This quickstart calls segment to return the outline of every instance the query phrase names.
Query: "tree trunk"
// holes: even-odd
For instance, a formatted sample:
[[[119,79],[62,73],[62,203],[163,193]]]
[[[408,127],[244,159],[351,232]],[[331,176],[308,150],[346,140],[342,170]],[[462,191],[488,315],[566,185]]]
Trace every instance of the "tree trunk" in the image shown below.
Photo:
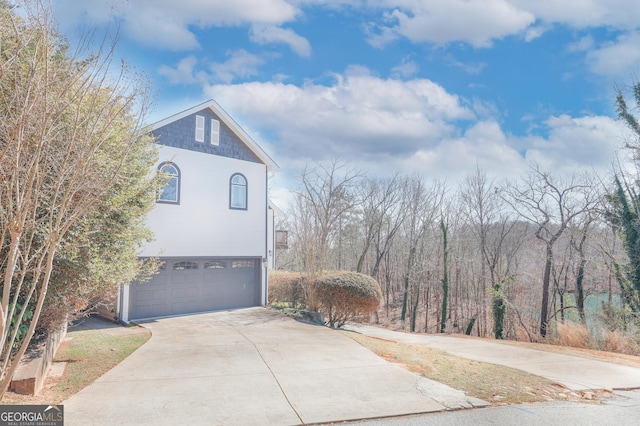
[[[496,339],[504,339],[504,320],[506,308],[502,287],[502,282],[496,282],[493,287],[494,291],[493,304],[494,334]]]
[[[440,327],[440,333],[444,333],[446,329],[447,308],[448,304],[448,294],[449,290],[448,273],[448,263],[447,259],[448,255],[447,242],[447,228],[444,222],[445,221],[441,221],[441,227],[443,234],[443,268],[442,291],[443,289],[442,302],[441,316]]]
[[[539,330],[541,337],[545,338],[547,334],[548,316],[549,292],[551,270],[553,255],[552,248],[551,244],[547,243],[546,252],[546,256],[544,272],[543,278],[542,301],[540,321],[540,326]]]
[[[581,258],[576,279],[576,303],[582,325],[586,325],[586,320],[584,308],[584,301],[585,301],[583,284],[585,267],[586,265],[586,260],[582,254]]]
[[[416,248],[412,247],[409,252],[408,260],[407,264],[407,268],[404,280],[403,305],[402,306],[401,320],[404,326],[404,324],[406,317],[408,306],[408,298],[409,292],[410,276],[413,264],[414,256],[415,256]]]
[[[418,281],[416,292],[414,304],[412,313],[411,318],[411,324],[410,328],[411,332],[415,332],[416,330],[416,321],[419,304],[421,289],[420,281],[419,283]]]

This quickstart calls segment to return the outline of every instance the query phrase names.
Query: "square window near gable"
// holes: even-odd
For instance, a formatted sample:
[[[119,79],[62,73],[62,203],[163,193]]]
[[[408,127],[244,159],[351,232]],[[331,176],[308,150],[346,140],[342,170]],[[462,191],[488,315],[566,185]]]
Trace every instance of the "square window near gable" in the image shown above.
[[[204,131],[205,123],[205,118],[204,116],[196,115],[196,123],[195,136],[195,140],[198,142],[204,142],[204,138],[205,130]]]

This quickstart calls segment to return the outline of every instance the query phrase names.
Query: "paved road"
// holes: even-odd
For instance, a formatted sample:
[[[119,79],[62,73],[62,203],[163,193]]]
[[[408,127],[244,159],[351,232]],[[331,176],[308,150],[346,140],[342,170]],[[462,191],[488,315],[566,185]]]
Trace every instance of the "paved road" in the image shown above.
[[[349,425],[358,426],[458,426],[462,425],[485,426],[507,425],[528,426],[572,425],[587,426],[637,426],[640,422],[640,391],[616,391],[612,398],[603,400],[602,404],[566,402],[557,402],[530,404],[444,412],[357,422],[349,423]]]
[[[301,323],[265,308],[251,309],[160,319],[143,323],[153,334],[148,342],[108,373],[64,403],[66,425],[271,425],[330,422],[431,412],[488,405],[483,401],[467,397],[461,392],[423,378],[400,367],[385,361],[342,334],[325,327]]]

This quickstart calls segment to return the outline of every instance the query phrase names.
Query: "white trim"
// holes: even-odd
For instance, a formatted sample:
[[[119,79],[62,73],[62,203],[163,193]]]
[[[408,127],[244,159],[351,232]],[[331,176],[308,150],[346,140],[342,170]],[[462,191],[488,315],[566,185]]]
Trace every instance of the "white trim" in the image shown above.
[[[211,119],[211,128],[210,143],[215,146],[219,146],[220,138],[220,123],[219,121],[215,119]]]
[[[270,200],[268,200],[268,208],[271,208],[274,212],[274,217],[285,217],[285,215],[283,211],[274,203]]]
[[[126,323],[130,323],[129,316],[130,292],[130,282],[129,284],[125,284],[121,286],[121,295],[122,303],[119,312],[119,316],[122,321]]]
[[[205,126],[205,117],[200,115],[196,115],[195,139],[198,142],[204,142],[204,138],[205,132],[204,128]]]

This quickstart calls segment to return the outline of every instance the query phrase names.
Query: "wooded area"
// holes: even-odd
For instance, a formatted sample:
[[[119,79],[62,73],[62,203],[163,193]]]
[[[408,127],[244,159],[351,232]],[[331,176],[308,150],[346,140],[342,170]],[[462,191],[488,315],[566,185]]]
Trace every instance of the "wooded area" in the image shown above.
[[[427,181],[418,175],[395,174],[381,179],[340,161],[309,165],[301,173],[294,204],[278,227],[289,231],[289,248],[277,252],[277,268],[317,276],[329,270],[350,270],[366,273],[379,281],[383,294],[383,301],[374,321],[412,331],[464,333],[499,338],[539,341],[556,332],[558,323],[573,322],[587,326],[595,338],[607,332],[619,332],[636,339],[640,269],[640,230],[638,216],[637,177],[620,168],[610,176],[595,176],[591,171],[560,177],[534,163],[517,179],[498,181],[477,165],[460,184],[452,185],[442,181]],[[635,133],[636,138],[627,144],[628,152],[636,155],[640,146],[640,129],[621,92],[617,99],[620,116]],[[640,105],[639,86],[635,86],[635,101]]]

